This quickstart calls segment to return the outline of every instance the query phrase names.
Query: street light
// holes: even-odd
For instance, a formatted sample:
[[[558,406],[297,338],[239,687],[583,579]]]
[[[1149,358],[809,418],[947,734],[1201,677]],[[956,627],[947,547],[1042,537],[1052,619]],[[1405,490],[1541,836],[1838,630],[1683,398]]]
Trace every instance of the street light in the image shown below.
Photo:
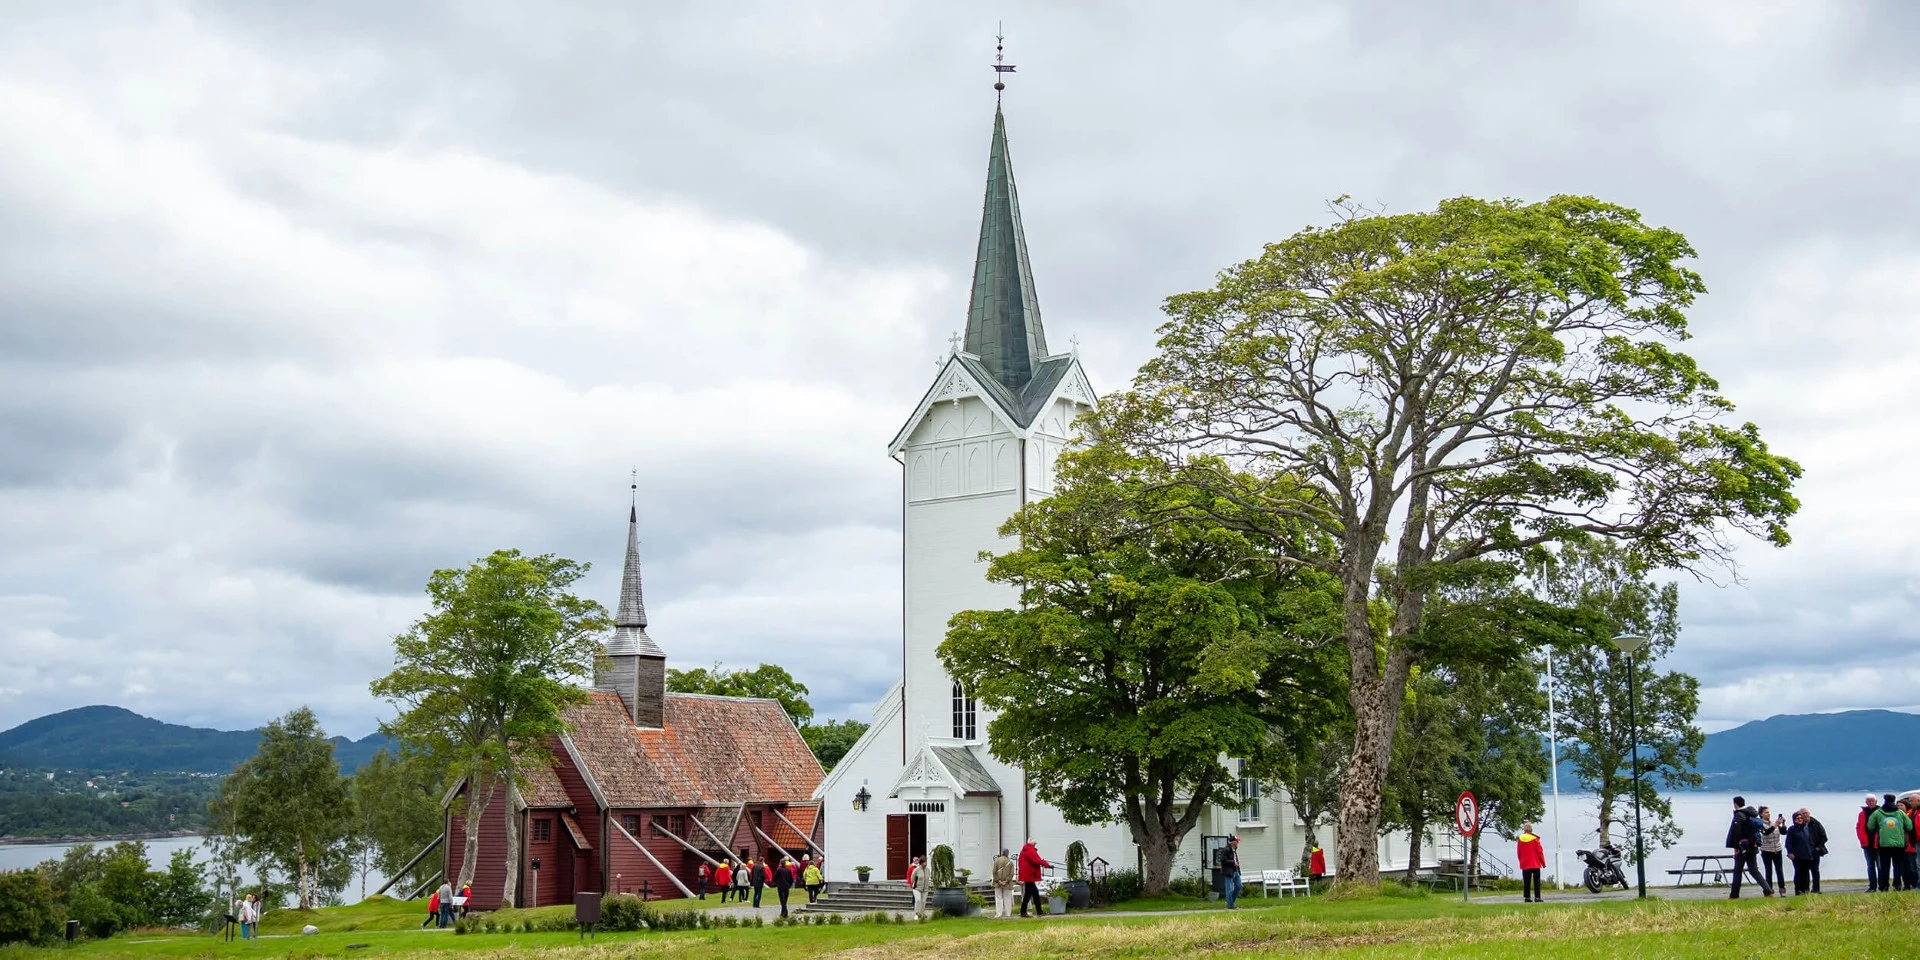
[[[1637,671],[1635,665],[1635,653],[1647,643],[1646,637],[1628,634],[1614,636],[1612,643],[1627,656],[1629,687],[1629,722],[1631,742],[1631,756],[1633,768],[1635,851],[1639,898],[1646,898],[1645,852],[1641,828],[1641,766],[1638,757],[1637,700]]]

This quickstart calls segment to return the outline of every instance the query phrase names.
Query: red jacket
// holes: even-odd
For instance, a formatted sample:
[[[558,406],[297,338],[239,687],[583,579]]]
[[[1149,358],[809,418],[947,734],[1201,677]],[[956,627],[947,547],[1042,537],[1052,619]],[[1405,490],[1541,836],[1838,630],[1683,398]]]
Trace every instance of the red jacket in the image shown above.
[[[1324,850],[1316,846],[1311,852],[1309,864],[1310,875],[1316,877],[1324,876],[1327,871]]]
[[[715,884],[720,887],[726,887],[731,886],[732,880],[732,869],[724,863],[713,872]]]
[[[1856,832],[1859,845],[1865,849],[1874,849],[1878,844],[1869,837],[1867,826],[1868,817],[1871,811],[1867,809],[1862,809],[1857,817],[1856,826]]]
[[[1051,867],[1051,863],[1040,857],[1034,844],[1028,843],[1022,849],[1018,858],[1018,873],[1017,880],[1022,883],[1037,882],[1042,878],[1041,870]]]
[[[1517,839],[1517,856],[1519,868],[1523,870],[1544,868],[1545,862],[1543,845],[1539,837],[1530,833],[1523,833]]]

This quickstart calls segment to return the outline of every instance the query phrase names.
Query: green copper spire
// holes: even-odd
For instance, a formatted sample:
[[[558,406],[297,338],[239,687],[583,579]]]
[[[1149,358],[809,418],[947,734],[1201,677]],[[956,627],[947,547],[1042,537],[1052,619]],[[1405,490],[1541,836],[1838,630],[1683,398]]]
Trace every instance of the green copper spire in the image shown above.
[[[1036,365],[1048,353],[1022,226],[1016,190],[1009,156],[1003,114],[996,108],[983,215],[963,349],[979,357],[982,365],[1016,395],[1032,380]]]

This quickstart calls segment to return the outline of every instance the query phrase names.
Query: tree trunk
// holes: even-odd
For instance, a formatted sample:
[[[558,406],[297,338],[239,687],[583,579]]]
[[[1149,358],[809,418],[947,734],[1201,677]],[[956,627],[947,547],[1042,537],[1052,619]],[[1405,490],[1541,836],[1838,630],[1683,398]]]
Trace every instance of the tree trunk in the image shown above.
[[[1406,872],[1403,876],[1403,883],[1408,885],[1412,884],[1418,871],[1423,851],[1424,836],[1426,824],[1423,820],[1417,820],[1409,825],[1408,867]]]
[[[507,858],[504,887],[501,903],[503,908],[514,908],[521,858],[517,812],[518,802],[517,786],[509,776],[507,783],[506,809],[504,815]]]
[[[1380,882],[1378,844],[1382,800],[1394,734],[1412,659],[1402,651],[1389,654],[1385,671],[1377,670],[1371,628],[1364,625],[1364,649],[1357,649],[1350,630],[1350,653],[1355,667],[1350,698],[1355,717],[1353,749],[1341,781],[1341,795],[1336,835],[1339,846],[1338,882],[1375,886]]]
[[[1140,845],[1143,866],[1142,885],[1144,894],[1149,895],[1164,893],[1169,885],[1173,865],[1178,846],[1178,841],[1169,843],[1159,837]]]
[[[464,845],[461,866],[456,889],[470,884],[477,867],[481,821],[493,797],[495,786],[490,783],[487,788],[485,799],[477,803],[473,802],[476,791],[473,778],[469,776],[467,793],[468,801],[464,814]]]

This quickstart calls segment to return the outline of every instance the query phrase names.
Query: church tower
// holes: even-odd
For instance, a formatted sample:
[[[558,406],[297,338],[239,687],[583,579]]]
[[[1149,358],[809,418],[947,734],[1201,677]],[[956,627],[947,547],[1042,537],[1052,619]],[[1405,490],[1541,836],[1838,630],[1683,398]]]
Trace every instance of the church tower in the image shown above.
[[[613,636],[604,647],[604,664],[596,667],[593,689],[619,694],[636,728],[663,728],[666,675],[665,652],[646,634],[647,620],[643,599],[636,504],[630,508],[629,527],[621,588]]]

